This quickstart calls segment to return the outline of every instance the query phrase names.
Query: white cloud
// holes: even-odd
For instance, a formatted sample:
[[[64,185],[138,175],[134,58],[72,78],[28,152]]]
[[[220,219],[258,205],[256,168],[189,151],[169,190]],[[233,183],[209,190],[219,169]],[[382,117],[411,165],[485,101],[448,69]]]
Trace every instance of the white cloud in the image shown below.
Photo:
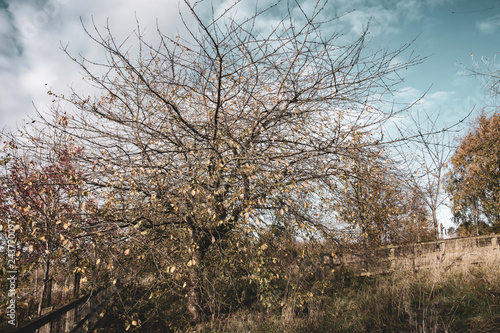
[[[350,13],[341,18],[350,28],[351,33],[359,33],[371,18],[370,27],[370,33],[372,36],[385,35],[392,35],[400,33],[402,25],[408,23],[422,20],[425,16],[425,9],[432,7],[432,2],[417,0],[401,0],[391,1],[369,0],[357,0],[355,1],[345,0],[335,1],[335,5],[339,13]]]
[[[432,113],[440,111],[443,105],[451,106],[456,104],[456,92],[452,91],[438,91],[426,93],[414,87],[408,86],[397,91],[394,95],[394,100],[399,103],[413,104],[412,111],[417,113],[423,111]]]
[[[435,92],[430,92],[425,95],[422,99],[418,101],[417,105],[417,109],[424,110],[428,112],[434,112],[439,111],[442,105],[450,105],[456,93],[453,91],[437,91]]]
[[[448,100],[453,97],[454,94],[455,96],[455,92],[451,91],[436,91],[438,92],[430,93],[431,94],[427,95],[427,99],[434,102],[444,102]]]
[[[65,93],[69,84],[80,90],[84,89],[78,67],[60,50],[60,43],[69,45],[70,54],[77,56],[81,53],[85,57],[96,60],[102,59],[104,55],[102,48],[90,41],[82,29],[80,19],[91,29],[91,16],[99,28],[104,27],[108,19],[113,33],[120,40],[131,34],[136,27],[136,17],[146,32],[146,38],[155,40],[157,17],[162,32],[172,36],[182,33],[182,24],[178,15],[179,0],[151,0],[139,2],[135,0],[90,0],[86,1],[52,0],[41,1],[33,0],[9,0],[8,13],[0,10],[0,81],[2,85],[0,92],[0,120],[5,124],[14,125],[15,114],[34,114],[32,101],[41,108],[45,108],[52,100],[47,96],[45,84],[52,90]],[[398,34],[405,22],[421,20],[425,9],[434,6],[434,0],[397,0],[391,1],[369,0],[337,0],[328,3],[324,13],[325,19],[346,13],[338,22],[345,25],[346,38],[358,37],[361,30],[371,17],[370,36]],[[282,6],[271,9],[258,27],[269,27],[278,22],[286,12],[286,8]],[[255,2],[241,1],[233,13],[234,18],[250,17],[255,11]],[[404,101],[420,97],[421,93],[411,88],[396,95]],[[214,11],[221,14],[222,9],[232,4],[234,0],[214,0]],[[270,4],[275,0],[261,0],[259,6]],[[305,2],[304,10],[311,11],[311,2]],[[209,8],[201,14],[210,16],[211,12]],[[22,54],[14,54],[13,50],[19,50]],[[184,12],[188,21],[191,17]],[[426,97],[430,102],[435,98]]]
[[[373,7],[371,8],[366,8],[361,10],[357,10],[345,16],[342,20],[350,25],[351,31],[355,34],[359,34],[366,28],[367,22],[370,22],[370,29],[369,31],[372,36],[377,36],[383,34],[396,34],[400,30],[396,27],[399,20],[399,17],[393,12],[387,9],[380,7]]]
[[[494,16],[487,19],[487,20],[476,22],[476,26],[481,34],[494,34],[496,33],[498,28],[500,28],[500,14],[495,16]]]
[[[6,12],[0,12],[0,35],[6,35],[11,32],[11,27],[9,24],[9,20],[8,16]]]
[[[404,87],[398,90],[394,95],[394,99],[402,103],[414,103],[418,101],[422,96],[423,92],[413,87],[409,86],[410,87]]]
[[[21,120],[21,118],[25,117],[28,112],[28,107],[30,106],[30,102],[25,91],[22,90],[19,85],[19,81],[16,75],[11,73],[5,73],[0,76],[3,83],[2,89],[0,89],[0,130],[6,128],[15,126],[17,122]]]
[[[46,109],[51,102],[51,98],[46,93],[48,88],[63,94],[68,92],[68,84],[80,90],[87,90],[91,89],[82,83],[79,67],[68,58],[60,48],[61,44],[69,44],[69,52],[76,57],[80,54],[94,60],[103,60],[104,51],[85,34],[81,25],[80,19],[91,29],[91,16],[99,28],[104,27],[108,19],[114,35],[120,40],[130,35],[136,27],[136,16],[141,24],[141,28],[146,28],[146,36],[156,36],[156,18],[163,32],[175,34],[181,24],[178,18],[178,0],[163,1],[155,0],[140,3],[132,0],[109,0],[105,1],[93,0],[82,2],[75,2],[67,0],[51,0],[41,3],[36,1],[18,0],[10,2],[8,9],[9,21],[4,19],[7,15],[7,11],[0,11],[0,42],[15,40],[22,52],[16,55],[6,52],[0,45],[0,81],[2,85],[0,92],[0,115],[1,127],[15,127],[18,120],[29,115],[33,116],[35,112],[32,102],[40,109]]]
[[[413,22],[414,21],[420,21],[424,16],[423,9],[423,5],[422,1],[416,0],[408,0],[406,1],[399,1],[395,7],[395,11],[407,21]]]

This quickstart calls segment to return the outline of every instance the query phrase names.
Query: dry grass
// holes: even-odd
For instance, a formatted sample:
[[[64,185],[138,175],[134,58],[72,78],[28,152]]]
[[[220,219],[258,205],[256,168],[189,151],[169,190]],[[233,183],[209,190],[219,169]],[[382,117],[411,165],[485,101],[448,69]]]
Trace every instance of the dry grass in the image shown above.
[[[271,291],[273,297],[270,305],[258,300],[257,284],[252,284],[255,294],[237,310],[222,311],[213,316],[207,316],[207,321],[193,329],[199,332],[222,332],[226,333],[267,332],[287,333],[302,332],[465,332],[500,332],[500,249],[496,246],[477,247],[477,241],[461,240],[457,242],[448,242],[434,253],[435,244],[410,250],[401,248],[394,252],[396,258],[393,262],[396,271],[388,274],[359,276],[359,267],[351,264],[341,269],[316,265],[312,268],[311,260],[298,263],[292,260],[290,265],[280,266],[283,272]],[[173,332],[194,331],[189,327],[183,300],[165,293],[161,299],[153,300],[146,304],[148,311],[143,317],[149,321],[148,332]],[[121,308],[116,308],[115,317],[111,316],[107,321],[116,321],[112,330],[109,322],[105,323],[107,332],[120,332],[126,323]],[[123,295],[121,302],[134,305],[138,299],[150,295],[149,291],[140,289]],[[480,245],[491,245],[495,243],[485,237]],[[136,327],[135,332],[141,332],[141,327]]]
[[[399,271],[387,275],[364,277],[350,277],[346,275],[335,275],[314,305],[309,304],[306,311],[298,311],[292,307],[285,307],[263,311],[242,310],[222,320],[210,322],[199,327],[199,331],[208,332],[352,332],[500,332],[500,249],[486,248],[447,250],[424,255],[417,259],[417,272],[413,270],[413,259],[409,257],[398,261]]]

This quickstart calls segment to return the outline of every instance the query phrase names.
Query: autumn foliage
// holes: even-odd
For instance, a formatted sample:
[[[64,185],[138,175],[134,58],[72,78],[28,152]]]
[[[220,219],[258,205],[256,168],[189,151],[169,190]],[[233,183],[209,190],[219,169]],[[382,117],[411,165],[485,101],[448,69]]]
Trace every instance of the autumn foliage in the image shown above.
[[[268,311],[279,309],[285,314],[314,312],[330,287],[320,279],[344,278],[335,268],[325,270],[319,266],[325,252],[339,261],[346,249],[363,248],[365,255],[388,243],[410,243],[435,238],[428,206],[416,186],[408,184],[390,149],[410,139],[401,127],[389,136],[384,130],[397,126],[397,121],[411,106],[392,103],[392,93],[403,80],[400,72],[423,61],[405,45],[400,49],[374,51],[366,46],[367,28],[352,42],[336,30],[325,29],[336,20],[323,21],[324,4],[320,1],[308,11],[300,6],[288,9],[288,14],[271,29],[260,29],[257,23],[273,6],[239,22],[230,15],[231,10],[206,20],[198,6],[186,1],[185,5],[197,27],[185,26],[191,33],[189,39],[158,32],[159,44],[151,44],[138,26],[134,49],[116,39],[110,28],[85,27],[87,34],[105,53],[105,62],[70,56],[96,89],[93,96],[74,91],[64,95],[48,91],[56,102],[40,122],[54,136],[37,136],[33,128],[9,137],[0,190],[2,219],[19,225],[19,259],[28,271],[42,264],[47,279],[52,267],[65,266],[96,284],[110,284],[120,279],[127,287],[113,316],[106,322],[117,331],[144,328],[174,330],[164,318],[176,318],[178,326],[221,317],[239,308],[254,307]],[[499,207],[482,200],[483,214],[492,218]],[[492,168],[480,186],[490,186],[486,179],[499,170]],[[498,125],[485,126],[492,132]]]
[[[500,222],[500,113],[495,113],[490,116],[483,114],[478,118],[469,133],[461,140],[460,144],[451,159],[452,168],[449,174],[448,187],[447,189],[451,196],[456,221],[461,225],[465,232],[481,233],[499,230]]]

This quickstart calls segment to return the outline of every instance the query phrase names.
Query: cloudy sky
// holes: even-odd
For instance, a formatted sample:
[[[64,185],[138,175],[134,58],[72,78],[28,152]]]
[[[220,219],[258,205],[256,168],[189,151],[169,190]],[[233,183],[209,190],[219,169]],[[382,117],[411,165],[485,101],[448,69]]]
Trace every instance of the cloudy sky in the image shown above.
[[[154,33],[157,19],[162,30],[172,34],[179,33],[179,0],[89,0],[85,1],[63,0],[0,0],[0,126],[13,128],[35,114],[34,105],[42,111],[51,102],[46,93],[48,89],[63,93],[69,85],[83,88],[80,69],[61,51],[61,45],[67,45],[72,54],[95,58],[102,56],[101,50],[84,35],[81,22],[88,25],[93,17],[96,26],[103,27],[108,19],[113,32],[119,36],[127,36],[135,27],[135,16],[150,35]],[[410,70],[398,96],[403,100],[412,100],[428,90],[426,97],[418,107],[430,113],[439,112],[451,122],[465,114],[474,106],[479,110],[485,101],[479,79],[463,75],[462,66],[469,67],[485,58],[491,61],[499,50],[500,43],[500,1],[489,0],[334,0],[329,3],[326,13],[336,14],[349,13],[340,20],[344,30],[355,36],[371,17],[370,34],[371,48],[397,48],[415,38],[414,49],[429,57],[425,63]],[[217,0],[217,6],[224,7],[232,2]],[[246,3],[253,5],[253,1],[242,0]]]
[[[371,19],[369,40],[373,49],[384,48],[395,49],[416,38],[413,47],[428,58],[424,64],[409,69],[404,83],[395,97],[403,101],[410,101],[428,92],[416,109],[429,113],[441,115],[441,121],[451,123],[458,120],[474,108],[476,113],[485,105],[490,102],[481,89],[481,80],[464,74],[464,68],[471,68],[475,63],[481,64],[483,60],[494,62],[500,45],[500,0],[333,0],[327,5],[325,14],[330,16],[345,14],[337,22],[348,36],[357,37],[365,24]],[[156,21],[165,34],[176,35],[182,33],[179,11],[182,7],[177,0],[0,0],[0,126],[4,129],[13,129],[35,116],[35,106],[43,112],[51,102],[46,90],[64,93],[71,86],[82,90],[87,89],[81,79],[82,73],[60,48],[66,45],[70,53],[76,56],[80,54],[91,59],[100,59],[104,54],[83,32],[82,23],[89,26],[93,20],[98,27],[103,27],[108,22],[115,35],[123,37],[129,35],[136,26],[136,17],[148,34],[155,35]],[[245,16],[245,10],[254,7],[254,1],[243,0],[237,15]],[[232,0],[213,0],[218,11],[232,3]]]

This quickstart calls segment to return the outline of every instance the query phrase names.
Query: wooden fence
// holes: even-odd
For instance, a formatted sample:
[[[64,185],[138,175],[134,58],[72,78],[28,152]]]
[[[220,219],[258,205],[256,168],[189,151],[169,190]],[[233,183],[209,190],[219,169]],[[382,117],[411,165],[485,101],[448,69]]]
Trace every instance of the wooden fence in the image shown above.
[[[396,246],[391,245],[365,251],[359,250],[353,250],[338,257],[334,255],[323,255],[323,264],[334,267],[342,265],[352,272],[354,276],[366,276],[391,273],[397,271],[414,271],[435,268],[441,271],[446,271],[455,266],[477,265],[489,260],[500,261],[499,240],[500,235],[489,235],[483,236],[462,238],[442,239],[437,241]],[[14,329],[11,333],[37,332],[41,333],[64,332],[93,332],[99,325],[101,319],[118,294],[124,288],[113,286],[81,297],[70,303],[47,313],[20,328]]]
[[[335,266],[343,265],[356,275],[365,276],[388,273],[396,271],[407,270],[412,270],[416,271],[424,269],[437,268],[447,270],[454,266],[466,264],[469,265],[476,265],[489,260],[496,260],[500,259],[499,243],[499,235],[487,235],[483,236],[461,238],[441,239],[437,241],[427,242],[396,246],[392,245],[374,249],[351,251],[337,258],[330,255],[323,256],[323,260],[325,264]]]
[[[56,309],[48,312],[25,325],[10,332],[13,333],[28,333],[38,331],[40,333],[55,333],[68,332],[72,333],[89,332],[93,332],[98,326],[106,311],[113,302],[120,289],[115,286],[100,289],[95,292],[85,295],[70,303]]]

